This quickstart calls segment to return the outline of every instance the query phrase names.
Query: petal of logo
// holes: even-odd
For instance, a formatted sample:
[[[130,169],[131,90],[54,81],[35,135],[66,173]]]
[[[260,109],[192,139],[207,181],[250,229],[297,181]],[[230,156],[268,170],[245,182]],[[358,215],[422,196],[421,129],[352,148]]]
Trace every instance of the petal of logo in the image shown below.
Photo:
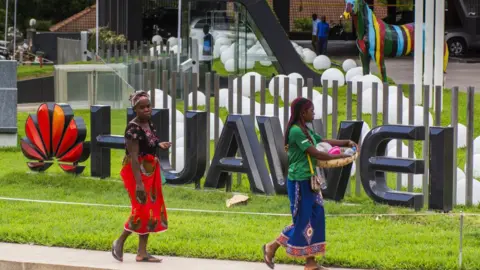
[[[39,106],[36,115],[29,115],[26,122],[25,127],[26,137],[22,138],[21,143],[21,148],[24,155],[29,159],[36,161],[27,162],[28,167],[34,171],[42,172],[47,170],[53,163],[56,158],[60,167],[66,172],[76,174],[82,173],[85,168],[84,166],[78,166],[78,163],[83,162],[88,159],[90,152],[89,142],[84,142],[86,137],[86,127],[84,121],[81,117],[74,117],[72,108],[67,104],[44,103]]]

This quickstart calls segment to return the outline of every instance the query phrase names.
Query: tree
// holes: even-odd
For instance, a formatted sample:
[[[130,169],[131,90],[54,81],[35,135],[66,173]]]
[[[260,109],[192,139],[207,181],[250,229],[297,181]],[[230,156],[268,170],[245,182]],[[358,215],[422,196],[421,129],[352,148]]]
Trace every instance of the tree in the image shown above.
[[[17,28],[23,31],[29,27],[29,20],[34,17],[38,21],[49,21],[53,23],[59,22],[81,11],[91,5],[95,4],[96,0],[21,0],[17,0]],[[15,0],[9,0],[8,24],[13,26],[14,8]],[[0,14],[1,20],[0,25],[3,25],[2,29],[0,31],[3,32],[4,25],[4,12]],[[6,0],[0,0],[0,9],[5,9]]]
[[[4,39],[3,38],[5,25],[5,10],[1,8],[0,9],[0,40]]]

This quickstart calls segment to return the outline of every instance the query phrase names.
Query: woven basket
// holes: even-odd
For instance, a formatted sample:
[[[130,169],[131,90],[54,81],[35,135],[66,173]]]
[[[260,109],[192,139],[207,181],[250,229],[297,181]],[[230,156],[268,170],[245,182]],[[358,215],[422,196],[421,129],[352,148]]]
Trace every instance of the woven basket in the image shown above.
[[[317,160],[317,167],[324,168],[333,168],[342,167],[347,165],[355,161],[359,155],[359,151],[356,151],[355,154],[349,157],[331,160],[326,161],[324,160]],[[344,153],[348,148],[341,148],[341,152]]]

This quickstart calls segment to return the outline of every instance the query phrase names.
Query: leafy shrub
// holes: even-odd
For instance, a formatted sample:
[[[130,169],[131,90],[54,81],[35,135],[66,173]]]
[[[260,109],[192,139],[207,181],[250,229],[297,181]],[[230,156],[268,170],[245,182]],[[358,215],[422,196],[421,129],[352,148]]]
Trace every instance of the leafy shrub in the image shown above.
[[[305,32],[312,31],[312,22],[311,18],[300,18],[294,20],[294,29],[297,31]]]

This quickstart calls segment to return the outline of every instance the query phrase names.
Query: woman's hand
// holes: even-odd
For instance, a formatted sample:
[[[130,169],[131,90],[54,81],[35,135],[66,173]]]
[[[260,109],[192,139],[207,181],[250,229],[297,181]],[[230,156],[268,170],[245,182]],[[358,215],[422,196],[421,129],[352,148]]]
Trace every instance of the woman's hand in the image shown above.
[[[160,148],[164,149],[165,150],[171,147],[172,143],[170,142],[160,142],[159,144]]]
[[[145,204],[146,202],[146,194],[145,189],[143,183],[141,183],[136,185],[136,200],[141,204]]]
[[[358,150],[358,145],[354,142],[350,140],[348,140],[346,144],[346,146],[351,147],[356,147]]]

